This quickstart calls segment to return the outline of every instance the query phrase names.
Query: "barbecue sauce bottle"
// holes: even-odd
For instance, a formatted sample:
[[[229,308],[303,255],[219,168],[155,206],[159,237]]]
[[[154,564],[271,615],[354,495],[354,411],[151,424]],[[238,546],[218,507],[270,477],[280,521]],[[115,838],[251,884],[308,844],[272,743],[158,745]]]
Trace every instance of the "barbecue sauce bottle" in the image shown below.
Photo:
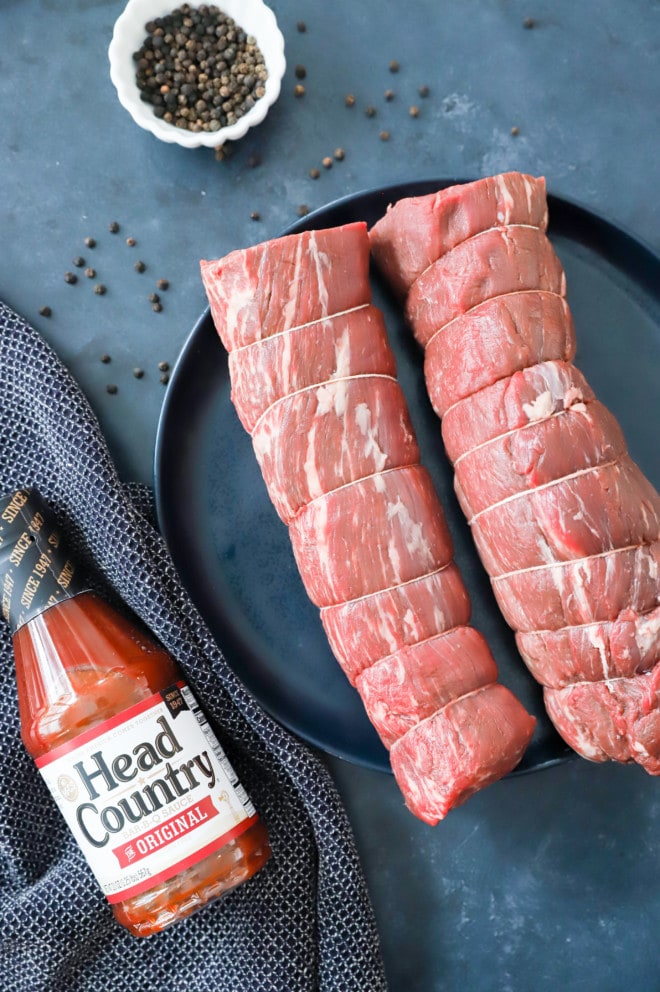
[[[78,568],[67,551],[53,513],[35,490],[20,490],[0,500],[0,583],[2,610],[13,634],[22,737],[104,892],[117,920],[136,936],[148,936],[181,919],[253,876],[271,855],[267,832],[170,654],[84,585]]]

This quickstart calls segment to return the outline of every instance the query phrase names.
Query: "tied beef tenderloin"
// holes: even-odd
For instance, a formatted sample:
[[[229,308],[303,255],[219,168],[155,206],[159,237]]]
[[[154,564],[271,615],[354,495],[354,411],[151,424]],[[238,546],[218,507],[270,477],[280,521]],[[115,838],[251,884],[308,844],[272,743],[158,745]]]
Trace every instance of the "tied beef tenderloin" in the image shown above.
[[[530,671],[543,686],[548,714],[568,743],[589,760],[638,761],[650,774],[660,774],[660,496],[628,455],[621,428],[573,364],[575,341],[562,268],[546,236],[545,181],[510,173],[395,204],[370,232],[373,257],[405,303],[407,320],[425,352],[425,376],[431,401],[442,422],[444,443],[455,468],[455,487],[498,602]]]
[[[428,473],[419,461],[419,452],[380,311],[371,304],[368,236],[365,224],[278,238],[200,266],[216,327],[229,356],[232,401],[250,437],[272,502],[289,532],[296,561],[307,593],[318,608],[333,651],[390,753],[393,770],[408,806],[417,816],[433,824],[472,793],[510,771],[519,762],[535,723],[509,691],[497,683],[496,665],[482,636],[469,625],[470,601],[455,564],[448,527]]]

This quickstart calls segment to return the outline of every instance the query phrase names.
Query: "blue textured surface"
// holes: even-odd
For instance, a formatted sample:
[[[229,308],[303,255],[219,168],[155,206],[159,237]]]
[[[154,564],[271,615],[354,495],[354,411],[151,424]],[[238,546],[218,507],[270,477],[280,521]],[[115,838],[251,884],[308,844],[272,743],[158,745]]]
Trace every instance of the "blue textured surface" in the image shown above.
[[[164,394],[157,362],[173,362],[205,304],[197,261],[275,235],[295,220],[300,203],[315,208],[348,193],[392,182],[436,175],[481,175],[515,167],[546,176],[551,190],[606,214],[660,251],[659,197],[660,5],[657,0],[535,1],[422,0],[403,6],[370,0],[273,4],[285,37],[289,65],[280,102],[224,163],[208,152],[167,147],[136,127],[115,99],[105,53],[121,3],[86,0],[5,0],[0,6],[0,103],[3,109],[0,149],[0,296],[34,323],[70,366],[94,405],[124,478],[150,481],[156,427]],[[431,830],[407,814],[391,778],[329,758],[352,815],[378,917],[392,992],[550,992],[555,989],[645,992],[659,988],[657,935],[660,918],[659,785],[636,768],[598,767],[579,761],[496,785]],[[62,276],[79,253],[99,276],[67,286]],[[162,313],[153,313],[146,298],[161,275],[171,281]],[[305,97],[293,97],[295,63],[306,65]],[[618,340],[603,341],[615,363],[629,334],[622,326]],[[326,171],[320,161],[340,145],[346,158]],[[657,409],[657,395],[638,397],[640,416]],[[91,292],[96,280],[109,288],[103,297]],[[37,315],[43,304],[54,309],[49,321]],[[117,236],[106,231],[113,218],[122,225]],[[148,265],[141,275],[132,268],[138,257]],[[343,106],[348,92],[356,94],[355,108]],[[99,242],[91,251],[82,242],[89,234]],[[262,164],[251,169],[247,158],[257,153]],[[116,396],[104,392],[108,381],[119,386]],[[400,73],[387,71],[391,59],[400,61]],[[369,102],[378,109],[373,119],[363,113]],[[425,100],[416,91],[421,83],[431,88]],[[308,177],[313,165],[322,169],[318,181]],[[146,370],[142,380],[132,377],[136,365]],[[421,109],[417,119],[407,113],[412,103]],[[527,16],[537,21],[530,31],[522,26]]]

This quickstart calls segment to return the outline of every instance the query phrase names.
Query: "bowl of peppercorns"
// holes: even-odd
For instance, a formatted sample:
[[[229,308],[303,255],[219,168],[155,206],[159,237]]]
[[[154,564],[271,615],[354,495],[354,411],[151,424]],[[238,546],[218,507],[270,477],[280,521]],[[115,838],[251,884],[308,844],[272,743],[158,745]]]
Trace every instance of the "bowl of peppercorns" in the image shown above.
[[[130,0],[115,24],[109,51],[110,75],[121,103],[136,123],[163,141],[191,148],[202,146],[215,148],[243,137],[249,128],[261,122],[279,95],[285,70],[284,41],[273,12],[260,0],[222,0],[222,5],[184,3],[174,9],[171,0]]]

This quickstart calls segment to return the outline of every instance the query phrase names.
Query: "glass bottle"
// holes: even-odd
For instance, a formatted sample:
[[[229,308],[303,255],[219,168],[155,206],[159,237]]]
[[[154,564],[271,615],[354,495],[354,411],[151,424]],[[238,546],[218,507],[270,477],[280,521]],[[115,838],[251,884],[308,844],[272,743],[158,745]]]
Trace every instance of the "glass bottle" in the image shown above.
[[[119,922],[135,935],[148,936],[185,917],[253,876],[268,860],[270,852],[267,832],[173,659],[160,645],[83,584],[79,569],[69,555],[52,511],[35,490],[20,490],[0,500],[0,582],[2,610],[13,634],[22,738],[90,864]]]

